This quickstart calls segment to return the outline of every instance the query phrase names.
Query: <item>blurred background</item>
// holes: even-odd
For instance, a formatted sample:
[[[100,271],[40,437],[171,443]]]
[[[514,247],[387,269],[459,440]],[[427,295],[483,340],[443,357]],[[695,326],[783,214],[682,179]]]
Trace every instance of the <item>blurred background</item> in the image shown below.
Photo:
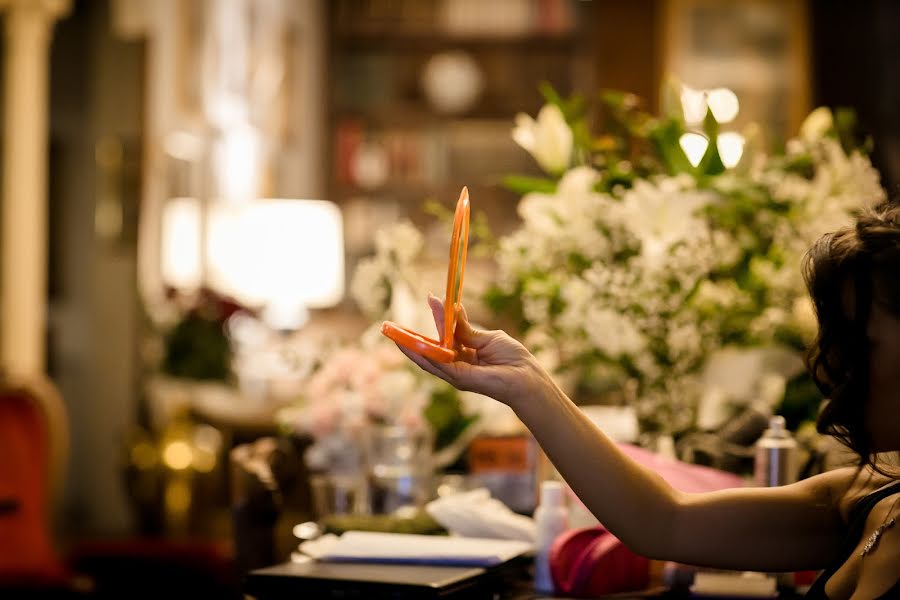
[[[523,192],[509,176],[532,182],[543,177],[539,155],[511,136],[518,113],[536,116],[551,96],[595,98],[602,89],[629,92],[648,115],[668,112],[666,89],[730,90],[739,101],[728,127],[745,133],[756,123],[760,152],[779,153],[816,106],[849,107],[888,196],[900,186],[900,80],[896,75],[900,6],[888,0],[857,2],[753,0],[427,0],[4,0],[0,7],[6,33],[1,50],[4,82],[2,252],[2,368],[11,381],[46,378],[55,384],[62,413],[64,458],[52,502],[51,541],[68,550],[91,540],[177,540],[209,543],[226,563],[236,555],[232,511],[241,476],[227,472],[233,448],[285,432],[285,424],[324,416],[284,417],[284,409],[310,394],[310,378],[338,360],[351,372],[360,363],[339,354],[341,343],[365,336],[384,304],[393,318],[415,325],[429,322],[420,291],[443,291],[449,214],[463,184],[472,196],[474,241],[504,237],[519,227],[518,201]],[[403,268],[401,231],[389,229],[409,220],[412,252],[420,252],[412,285],[382,288],[353,280],[358,266],[388,253]],[[480,295],[495,275],[491,251],[472,251],[466,296]],[[314,516],[312,490],[295,496],[296,523]],[[473,301],[469,312],[480,323],[505,325],[508,321]],[[305,462],[320,470],[329,462],[320,453]],[[464,398],[447,420],[468,412]],[[460,449],[443,466],[462,464]]]

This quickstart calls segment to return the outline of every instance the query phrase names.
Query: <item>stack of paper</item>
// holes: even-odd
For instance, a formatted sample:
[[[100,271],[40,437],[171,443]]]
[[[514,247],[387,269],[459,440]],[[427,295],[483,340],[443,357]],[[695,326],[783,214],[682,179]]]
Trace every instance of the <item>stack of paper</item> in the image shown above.
[[[339,537],[330,534],[312,541],[304,542],[299,546],[302,552],[318,560],[340,562],[366,562],[408,564],[423,564],[488,567],[497,565],[530,551],[533,545],[521,541],[370,532],[350,531]]]

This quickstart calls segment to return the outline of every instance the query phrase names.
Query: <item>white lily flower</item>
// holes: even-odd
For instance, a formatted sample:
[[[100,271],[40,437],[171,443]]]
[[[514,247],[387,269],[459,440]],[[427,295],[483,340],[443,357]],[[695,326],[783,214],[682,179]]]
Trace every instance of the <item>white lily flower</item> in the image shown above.
[[[594,185],[600,178],[600,174],[593,168],[584,166],[580,166],[572,169],[565,173],[559,182],[557,194],[562,197],[581,196],[591,193]]]
[[[626,193],[617,209],[617,215],[630,231],[640,239],[642,246],[642,255],[650,267],[661,267],[667,252],[673,244],[703,235],[707,232],[707,226],[697,215],[698,211],[712,201],[714,197],[709,193],[701,191],[680,191],[677,183],[671,179],[665,179],[656,184],[642,180],[636,182],[633,188]]]
[[[571,162],[573,149],[573,135],[561,111],[556,105],[548,104],[542,107],[536,120],[524,113],[519,113],[516,117],[516,126],[511,133],[514,141],[531,154],[545,171],[552,173],[559,173],[568,168]]]
[[[832,112],[829,108],[824,106],[815,109],[808,115],[802,124],[799,133],[801,138],[808,142],[813,142],[822,138],[834,125]]]

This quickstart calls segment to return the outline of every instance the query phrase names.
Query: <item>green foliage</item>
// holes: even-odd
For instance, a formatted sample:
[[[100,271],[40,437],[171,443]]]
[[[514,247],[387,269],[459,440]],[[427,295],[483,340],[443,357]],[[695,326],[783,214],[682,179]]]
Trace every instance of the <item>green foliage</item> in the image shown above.
[[[496,245],[496,241],[492,233],[487,216],[483,211],[475,211],[470,221],[468,254],[472,257],[482,257],[491,255]],[[454,220],[454,211],[432,197],[423,202],[423,211],[451,228]]]
[[[424,415],[434,433],[434,450],[439,450],[449,445],[472,424],[477,421],[477,416],[465,414],[457,391],[449,386],[443,386],[432,394],[430,401],[424,410]]]
[[[201,380],[227,381],[231,375],[231,364],[232,352],[221,321],[197,311],[191,311],[165,335],[165,348],[162,369],[164,373],[174,377]]]
[[[776,413],[784,416],[790,429],[795,429],[804,422],[815,421],[818,411],[823,399],[821,393],[808,373],[803,372],[787,382],[784,398]]]
[[[364,531],[427,535],[446,535],[447,531],[429,515],[424,511],[420,511],[411,516],[379,515],[331,515],[324,518],[322,524],[325,532],[340,535],[348,531]]]
[[[551,179],[545,178],[514,175],[510,175],[503,178],[502,184],[505,188],[519,195],[524,195],[532,192],[551,194],[556,192],[557,186],[557,181]]]
[[[834,127],[833,134],[838,138],[844,151],[848,153],[857,150],[867,154],[871,153],[873,146],[873,139],[869,136],[861,136],[859,130],[859,125],[856,112],[852,108],[844,107],[838,107],[834,113]]]

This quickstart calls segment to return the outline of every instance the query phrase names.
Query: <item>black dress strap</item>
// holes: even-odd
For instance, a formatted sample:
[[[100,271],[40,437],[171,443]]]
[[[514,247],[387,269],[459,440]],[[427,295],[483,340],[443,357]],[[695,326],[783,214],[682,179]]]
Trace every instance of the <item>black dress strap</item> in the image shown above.
[[[804,597],[808,600],[829,600],[824,590],[827,582],[830,578],[850,557],[856,548],[864,532],[867,519],[872,509],[882,500],[900,492],[900,480],[887,485],[869,494],[854,504],[848,516],[848,526],[847,531],[842,542],[838,560],[817,579]],[[900,579],[885,595],[879,598],[900,598]]]

